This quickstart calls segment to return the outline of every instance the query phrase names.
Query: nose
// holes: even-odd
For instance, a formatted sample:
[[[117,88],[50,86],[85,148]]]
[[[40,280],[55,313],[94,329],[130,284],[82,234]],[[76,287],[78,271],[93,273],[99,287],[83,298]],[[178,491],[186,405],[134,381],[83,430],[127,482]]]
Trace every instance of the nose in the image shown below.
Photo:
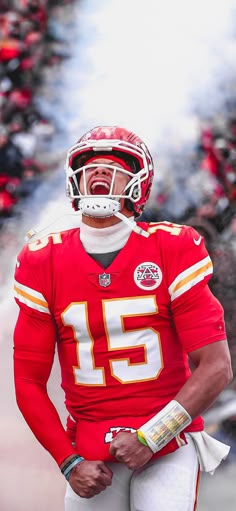
[[[108,169],[105,164],[104,165],[97,167],[96,167],[95,171],[95,175],[111,175],[112,171],[109,167]]]

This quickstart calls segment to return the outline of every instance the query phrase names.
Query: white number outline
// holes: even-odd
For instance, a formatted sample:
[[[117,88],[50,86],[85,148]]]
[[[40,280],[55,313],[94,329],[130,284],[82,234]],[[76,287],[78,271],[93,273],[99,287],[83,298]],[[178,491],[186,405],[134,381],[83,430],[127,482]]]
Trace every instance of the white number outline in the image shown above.
[[[123,356],[115,359],[110,358],[109,362],[111,375],[122,384],[127,384],[145,381],[150,381],[158,378],[163,368],[163,360],[160,334],[153,327],[139,328],[129,330],[124,326],[125,318],[137,317],[158,314],[158,308],[155,294],[147,297],[138,297],[104,300],[102,302],[103,320],[107,343],[108,352],[112,354],[118,351],[125,351],[129,349],[143,348],[144,352],[144,361],[136,363],[130,362],[130,357]],[[101,367],[96,367],[94,357],[94,339],[91,333],[88,318],[88,302],[72,302],[61,315],[63,324],[72,328],[74,338],[76,342],[76,352],[78,365],[72,367],[76,384],[90,386],[106,386],[105,368]],[[141,374],[151,370],[154,374],[150,377],[134,378],[122,378],[122,373],[128,372],[132,375],[138,365]],[[129,339],[134,339],[134,333],[141,337],[146,337],[146,342],[128,343]],[[112,322],[117,321],[118,335],[112,331]],[[134,313],[129,313],[129,308],[133,310],[136,305],[138,311]],[[112,318],[111,307],[116,309],[115,317]],[[123,306],[126,313],[124,314],[119,313]],[[85,381],[90,377],[93,382]],[[76,319],[71,321],[72,314]],[[117,345],[116,341],[117,337],[119,341]],[[122,339],[123,343],[119,340]]]

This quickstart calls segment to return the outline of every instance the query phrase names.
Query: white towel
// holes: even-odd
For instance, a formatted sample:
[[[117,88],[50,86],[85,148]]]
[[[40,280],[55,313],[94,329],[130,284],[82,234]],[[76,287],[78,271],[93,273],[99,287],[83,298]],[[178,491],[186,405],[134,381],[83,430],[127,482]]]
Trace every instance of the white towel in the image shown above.
[[[230,446],[219,441],[215,439],[208,434],[204,431],[200,432],[187,433],[186,437],[189,435],[192,439],[194,443],[197,453],[199,461],[201,471],[208,472],[211,474],[213,474],[215,470],[220,464],[228,455],[230,450]]]

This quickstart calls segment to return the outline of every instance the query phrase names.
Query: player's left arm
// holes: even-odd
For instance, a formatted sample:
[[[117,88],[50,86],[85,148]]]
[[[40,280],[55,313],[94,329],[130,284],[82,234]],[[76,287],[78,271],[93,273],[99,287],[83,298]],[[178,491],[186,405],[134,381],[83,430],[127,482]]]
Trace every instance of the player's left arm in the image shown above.
[[[189,357],[195,367],[189,379],[175,397],[176,401],[181,404],[193,419],[204,412],[215,400],[221,392],[230,382],[233,376],[231,364],[231,359],[227,341],[225,338],[224,340],[208,344],[189,353]]]
[[[128,468],[135,470],[141,468],[152,458],[153,454],[162,448],[180,432],[196,417],[209,407],[215,400],[220,393],[230,381],[232,376],[231,360],[228,345],[226,339],[203,346],[189,353],[190,358],[196,368],[192,373],[190,377],[185,384],[170,403],[150,421],[142,426],[138,432],[138,436],[135,434],[119,433],[112,442],[110,448],[110,452],[117,460],[126,464]],[[174,431],[175,426],[180,429]]]
[[[166,265],[166,271],[169,287],[172,317],[174,321],[178,337],[176,341],[181,343],[184,351],[188,354],[196,368],[172,401],[138,430],[137,435],[121,433],[111,442],[110,451],[112,455],[132,469],[139,469],[148,462],[154,453],[160,450],[190,424],[193,419],[209,407],[226,385],[230,382],[232,375],[230,356],[226,336],[222,307],[218,301],[212,294],[207,284],[212,274],[212,263],[203,241],[193,228],[184,228],[179,238],[169,236],[169,245],[165,243]]]
[[[176,253],[176,265],[171,265],[175,268],[176,274],[170,284],[169,289],[172,306],[172,313],[177,331],[184,350],[188,355],[195,369],[188,380],[175,397],[176,401],[184,407],[192,419],[202,413],[210,406],[232,378],[231,358],[227,341],[223,307],[209,289],[208,283],[213,273],[213,265],[205,246],[204,241],[193,228],[186,228],[182,240],[178,239],[178,249]]]
[[[135,470],[139,469],[143,466],[152,458],[153,454],[162,448],[180,432],[196,417],[210,406],[232,378],[231,360],[227,340],[223,340],[208,344],[189,353],[190,358],[196,368],[192,373],[190,377],[172,401],[160,412],[156,416],[141,427],[137,434],[119,433],[110,445],[110,452],[117,460],[126,464],[128,468]],[[174,431],[175,426],[180,429]]]
[[[194,229],[184,227],[178,239],[172,237],[166,247],[165,272],[167,276],[172,318],[175,325],[177,336],[176,341],[182,344],[183,352],[188,354],[195,367],[189,378],[171,401],[158,413],[138,430],[138,438],[145,442],[154,453],[159,451],[182,431],[191,424],[192,420],[208,408],[226,386],[232,380],[232,372],[230,355],[226,337],[223,309],[220,303],[211,292],[208,286],[208,282],[213,272],[213,266],[203,240]]]

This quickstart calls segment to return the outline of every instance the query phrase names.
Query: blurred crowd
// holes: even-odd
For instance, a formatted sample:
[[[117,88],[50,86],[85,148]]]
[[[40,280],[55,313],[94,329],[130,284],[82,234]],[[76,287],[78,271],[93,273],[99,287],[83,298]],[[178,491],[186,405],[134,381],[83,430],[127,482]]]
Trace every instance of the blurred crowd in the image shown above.
[[[236,230],[235,216],[236,212],[236,113],[226,117],[220,126],[213,122],[207,126],[203,126],[200,133],[198,151],[198,168],[195,176],[191,178],[189,184],[198,188],[199,203],[196,209],[196,213],[198,217],[207,219],[215,227],[218,232],[222,232],[229,227],[233,234]]]
[[[35,98],[42,84],[45,69],[58,65],[64,59],[68,57],[65,43],[58,33],[56,19],[57,10],[73,2],[73,0],[0,0],[0,227],[4,222],[5,218],[15,214],[17,204],[24,198],[30,194],[50,166],[41,159],[39,149],[46,140],[53,136],[55,128],[51,119],[46,117],[41,111]]]

